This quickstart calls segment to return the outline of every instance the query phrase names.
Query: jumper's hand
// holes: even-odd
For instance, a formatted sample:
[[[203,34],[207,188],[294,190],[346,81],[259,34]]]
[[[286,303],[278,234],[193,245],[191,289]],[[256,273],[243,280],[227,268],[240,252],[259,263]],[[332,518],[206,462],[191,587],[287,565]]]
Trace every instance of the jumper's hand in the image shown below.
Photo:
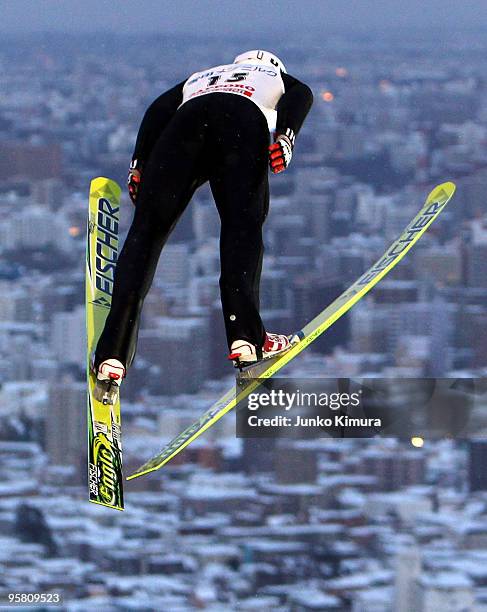
[[[130,198],[133,204],[136,205],[137,196],[141,179],[141,173],[140,164],[138,164],[137,160],[133,160],[130,165],[127,181],[128,190]]]
[[[292,157],[293,145],[290,138],[283,134],[282,134],[277,137],[275,142],[269,146],[269,162],[270,168],[273,173],[279,173],[285,170],[288,166]]]

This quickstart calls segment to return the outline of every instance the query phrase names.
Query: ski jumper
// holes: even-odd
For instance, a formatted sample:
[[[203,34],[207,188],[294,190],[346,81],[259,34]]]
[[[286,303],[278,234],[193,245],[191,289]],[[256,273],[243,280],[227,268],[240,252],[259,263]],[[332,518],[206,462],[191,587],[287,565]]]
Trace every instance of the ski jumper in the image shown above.
[[[276,134],[297,134],[312,104],[312,93],[307,86],[272,66],[251,62],[219,66],[196,73],[157,98],[147,110],[140,127],[133,157],[143,170],[133,220],[117,263],[111,309],[96,349],[95,367],[107,358],[116,358],[129,368],[135,354],[141,309],[152,282],[162,248],[197,187],[208,181],[221,219],[220,245],[221,272],[220,292],[228,344],[242,338],[256,345],[262,345],[265,332],[259,313],[259,287],[263,256],[262,227],[269,208],[268,149],[271,129],[275,126]]]

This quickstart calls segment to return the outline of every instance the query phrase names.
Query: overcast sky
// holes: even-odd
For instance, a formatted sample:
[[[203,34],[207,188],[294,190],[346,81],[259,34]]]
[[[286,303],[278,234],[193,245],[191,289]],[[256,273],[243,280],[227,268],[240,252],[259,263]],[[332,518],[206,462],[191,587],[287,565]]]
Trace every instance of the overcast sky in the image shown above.
[[[228,34],[252,33],[262,35],[271,30],[275,34],[281,29],[288,31],[294,27],[322,29],[325,36],[327,29],[342,29],[362,27],[392,28],[398,25],[442,27],[487,26],[487,0],[247,0],[243,1],[231,0],[0,0],[0,32],[23,33],[33,31],[65,31],[74,32],[107,29],[123,33],[148,31],[167,32],[189,32],[196,31],[215,35],[221,30]]]

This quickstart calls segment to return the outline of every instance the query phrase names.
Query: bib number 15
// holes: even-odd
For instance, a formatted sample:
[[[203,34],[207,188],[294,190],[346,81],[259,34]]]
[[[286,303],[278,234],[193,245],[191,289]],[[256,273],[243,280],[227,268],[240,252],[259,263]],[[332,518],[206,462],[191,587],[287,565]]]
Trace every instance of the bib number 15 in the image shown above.
[[[249,73],[243,72],[233,72],[229,78],[224,79],[224,82],[235,82],[242,81],[246,79]],[[221,75],[210,76],[208,82],[208,86],[214,86],[221,79]]]

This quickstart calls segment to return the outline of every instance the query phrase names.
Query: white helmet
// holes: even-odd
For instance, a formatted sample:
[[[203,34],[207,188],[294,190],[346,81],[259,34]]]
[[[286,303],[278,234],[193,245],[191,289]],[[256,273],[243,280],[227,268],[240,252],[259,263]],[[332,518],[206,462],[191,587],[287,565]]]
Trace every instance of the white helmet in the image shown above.
[[[280,70],[285,73],[287,72],[285,67],[281,60],[275,55],[269,52],[261,50],[252,50],[243,53],[239,55],[235,58],[234,63],[244,63],[250,60],[250,63],[257,61],[262,63],[266,65],[272,65]]]

